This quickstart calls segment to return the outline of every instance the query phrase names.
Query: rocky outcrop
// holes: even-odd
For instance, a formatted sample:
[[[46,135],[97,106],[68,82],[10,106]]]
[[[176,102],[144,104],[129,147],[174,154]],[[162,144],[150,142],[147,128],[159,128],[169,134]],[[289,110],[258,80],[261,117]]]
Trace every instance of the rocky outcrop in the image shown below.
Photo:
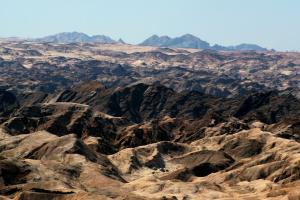
[[[18,109],[19,105],[17,98],[13,93],[4,90],[0,90],[0,122],[10,115],[12,113],[17,109]]]

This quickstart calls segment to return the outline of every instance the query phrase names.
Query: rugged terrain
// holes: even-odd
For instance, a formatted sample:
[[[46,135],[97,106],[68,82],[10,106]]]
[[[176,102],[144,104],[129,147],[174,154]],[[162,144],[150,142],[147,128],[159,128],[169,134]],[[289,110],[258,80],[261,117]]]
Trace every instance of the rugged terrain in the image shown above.
[[[278,199],[295,200],[300,199],[300,102],[299,98],[300,80],[300,54],[294,53],[244,51],[240,52],[231,52],[189,49],[178,49],[117,44],[78,43],[66,44],[30,42],[26,41],[2,41],[0,47],[0,199],[30,200],[43,199],[73,200],[80,199],[166,200],[231,199]]]
[[[252,91],[287,90],[299,96],[300,53],[262,52],[249,51],[233,52],[190,49],[176,49],[153,47],[147,47],[117,44],[75,43],[68,44],[28,42],[24,41],[10,42],[3,41],[0,47],[0,87],[5,89],[53,92],[63,87],[67,88],[78,83],[92,80],[96,80],[102,83],[107,87],[121,87],[139,83],[152,84],[158,82],[177,91],[192,90],[221,97],[230,97],[247,94]]]

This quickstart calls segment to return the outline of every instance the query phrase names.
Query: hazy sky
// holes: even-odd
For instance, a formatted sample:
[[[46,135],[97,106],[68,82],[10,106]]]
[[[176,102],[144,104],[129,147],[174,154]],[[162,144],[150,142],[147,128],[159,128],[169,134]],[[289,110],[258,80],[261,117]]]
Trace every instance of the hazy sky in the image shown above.
[[[28,37],[38,37],[61,32],[77,31],[89,34],[103,34],[108,35],[115,39],[121,38],[130,43],[138,43],[153,34],[174,36],[178,36],[187,33],[193,34],[213,44],[217,43],[223,45],[233,45],[241,43],[255,43],[268,48],[274,48],[278,50],[296,50],[300,51],[300,0],[0,0],[0,36],[5,37],[11,36]]]

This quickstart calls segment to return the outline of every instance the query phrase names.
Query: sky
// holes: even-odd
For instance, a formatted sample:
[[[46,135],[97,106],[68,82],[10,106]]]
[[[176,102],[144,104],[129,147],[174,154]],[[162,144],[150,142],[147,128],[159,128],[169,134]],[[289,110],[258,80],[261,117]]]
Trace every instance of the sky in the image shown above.
[[[271,49],[272,48],[282,51],[300,51],[300,0],[0,0],[0,37],[9,37],[13,36],[30,38],[35,37],[40,37],[53,34],[60,32],[69,32],[74,31],[83,32],[90,35],[104,34],[116,39],[121,38],[127,42],[135,44],[141,42],[148,37],[154,34],[161,35],[167,35],[174,37],[189,33],[194,35],[212,44],[229,45],[236,45],[242,43],[254,43]]]

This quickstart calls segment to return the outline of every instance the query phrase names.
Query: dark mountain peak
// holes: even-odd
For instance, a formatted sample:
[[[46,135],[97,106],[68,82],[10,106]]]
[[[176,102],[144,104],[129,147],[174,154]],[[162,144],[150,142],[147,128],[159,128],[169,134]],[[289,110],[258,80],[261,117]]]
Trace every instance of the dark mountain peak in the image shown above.
[[[90,37],[90,41],[92,42],[105,43],[116,43],[116,41],[115,41],[109,37],[104,35],[97,35]]]
[[[163,36],[153,35],[147,39],[143,42],[142,41],[141,45],[150,46],[166,46],[167,44],[171,39],[171,38],[167,36]]]
[[[192,34],[187,33],[187,34],[182,35],[181,38],[192,39],[200,39]]]
[[[82,32],[72,31],[74,32],[63,32],[60,34],[71,35],[75,35],[88,36],[88,35]]]
[[[121,44],[126,44],[126,43],[121,37],[117,42]]]
[[[159,36],[155,34],[151,36],[147,39],[158,39],[159,37]]]
[[[161,36],[158,38],[163,39],[170,39],[172,38],[166,35],[162,35],[164,36]]]
[[[250,44],[244,43],[233,47],[232,46],[233,50],[246,51],[252,51],[250,50],[254,51],[252,50],[259,51],[267,51],[267,49],[255,44]]]
[[[159,36],[155,34],[151,36],[147,39],[170,39],[172,38],[166,35],[160,36]]]
[[[90,37],[86,34],[81,32],[72,31],[74,32],[63,32],[55,34],[55,35],[60,36],[65,36],[76,37],[81,36],[86,37]]]

